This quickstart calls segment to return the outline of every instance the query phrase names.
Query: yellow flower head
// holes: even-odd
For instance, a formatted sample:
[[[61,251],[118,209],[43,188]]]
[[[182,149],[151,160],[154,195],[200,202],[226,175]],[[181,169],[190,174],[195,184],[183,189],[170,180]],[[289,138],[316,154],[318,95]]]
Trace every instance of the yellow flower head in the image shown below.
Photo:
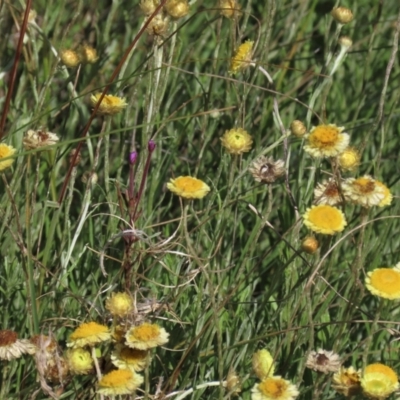
[[[234,154],[239,155],[245,152],[250,152],[253,141],[251,136],[244,129],[240,128],[235,128],[225,132],[221,139],[220,139],[222,144],[227,150],[230,154]]]
[[[120,370],[115,370],[103,376],[98,383],[98,388],[97,392],[102,395],[111,396],[130,394],[134,393],[139,386],[143,383],[143,377],[130,370],[118,369]]]
[[[25,135],[23,139],[23,145],[26,150],[28,150],[45,147],[50,146],[55,144],[59,141],[59,137],[54,133],[49,132],[45,130],[38,130],[36,131],[32,130],[28,130]]]
[[[356,148],[349,146],[337,157],[338,164],[340,168],[344,171],[352,171],[358,167],[360,163],[360,157],[361,157],[359,152]]]
[[[185,16],[189,13],[189,5],[187,0],[168,0],[165,6],[166,11],[172,18],[177,19],[181,18]]]
[[[139,6],[145,15],[149,15],[153,13],[157,7],[158,3],[157,4],[157,0],[141,0],[141,3],[140,1]]]
[[[382,188],[384,193],[384,197],[380,203],[377,205],[380,207],[384,207],[390,205],[392,201],[393,197],[388,187],[381,182],[377,180],[375,180],[375,183],[377,186]]]
[[[253,49],[254,41],[247,41],[240,45],[231,59],[231,63],[229,72],[232,74],[236,74],[236,73],[245,69],[249,66],[252,60],[252,53]]]
[[[101,102],[97,112],[102,115],[114,115],[121,112],[127,105],[125,98],[123,98],[111,95],[105,95]],[[101,96],[101,92],[96,94],[92,95],[90,99],[93,106],[97,104]]]
[[[221,16],[222,15],[229,19],[235,19],[239,18],[242,14],[240,10],[241,10],[241,7],[237,0],[219,0],[218,4],[218,8],[220,9]]]
[[[314,190],[314,204],[324,204],[334,206],[339,204],[343,201],[337,184],[334,179],[330,179],[330,180],[319,183]]]
[[[269,376],[273,376],[275,370],[273,357],[267,349],[262,349],[253,354],[252,363],[253,369],[258,378],[262,380]]]
[[[332,17],[339,23],[342,24],[346,24],[352,21],[354,17],[353,18],[353,14],[351,10],[345,7],[335,7],[331,12]]]
[[[11,166],[15,160],[13,159],[15,158],[7,158],[12,156],[16,151],[17,150],[13,147],[2,143],[0,145],[0,171],[2,171]],[[8,159],[4,160],[2,160],[6,158]]]
[[[70,68],[74,68],[78,66],[81,62],[80,56],[79,55],[76,51],[69,49],[64,49],[66,50],[61,50],[59,55],[60,55],[61,62],[67,67]]]
[[[345,217],[342,211],[335,207],[327,205],[317,205],[307,209],[306,213],[303,215],[304,223],[308,228],[315,232],[328,235],[332,235],[342,231],[347,224]]]
[[[343,152],[348,146],[350,139],[348,133],[342,133],[345,127],[338,127],[332,123],[328,125],[320,125],[312,128],[310,132],[306,137],[308,143],[304,146],[304,150],[315,158],[334,157]]]
[[[346,397],[351,397],[359,394],[361,390],[360,379],[361,378],[360,371],[356,371],[352,366],[348,368],[341,367],[340,370],[333,375],[333,382],[332,386],[338,393],[342,394]]]
[[[167,187],[169,190],[177,195],[187,199],[200,199],[206,196],[211,189],[206,183],[198,179],[188,176],[181,176],[175,179],[171,179],[169,183],[167,183]]]
[[[265,379],[260,383],[255,385],[252,389],[251,400],[293,400],[300,394],[296,386],[289,381],[283,379],[279,376],[272,376]]]
[[[165,329],[161,327],[156,324],[142,323],[144,324],[129,329],[125,336],[126,343],[129,347],[141,350],[145,350],[159,346],[160,346],[168,342],[169,336]]]
[[[110,339],[111,335],[107,327],[107,326],[102,325],[95,322],[90,322],[88,323],[83,323],[71,334],[67,343],[67,347],[83,347],[87,345],[92,346],[102,342]]]
[[[116,316],[123,317],[129,314],[133,309],[133,302],[131,297],[128,293],[122,292],[124,293],[112,293],[111,297],[106,300],[106,309],[109,310],[112,315]]]
[[[367,276],[365,281],[367,289],[374,295],[391,300],[396,300],[400,299],[400,262],[393,268],[379,268],[374,270],[367,273]]]
[[[111,355],[111,360],[114,365],[118,368],[123,369],[130,369],[137,372],[142,371],[148,365],[150,361],[150,357],[149,352],[145,350],[141,350],[128,347],[118,344],[116,349]]]
[[[318,240],[313,236],[307,236],[302,243],[301,248],[303,251],[309,254],[314,254],[318,249],[320,245],[319,244]]]
[[[78,50],[79,56],[83,63],[87,63],[91,64],[95,63],[98,59],[98,57],[96,49],[90,46],[85,44],[85,45],[80,46]]]
[[[92,357],[88,351],[81,348],[77,348],[73,349],[69,349],[66,354],[68,366],[71,372],[76,375],[85,375],[92,371],[94,363]]]
[[[393,392],[397,390],[399,386],[398,379],[397,375],[393,369],[385,365],[378,363],[367,365],[364,371],[363,375],[361,379],[361,386],[365,395],[371,398],[380,400],[385,399],[390,396]]]
[[[24,354],[34,354],[37,350],[36,346],[28,340],[24,339],[18,339],[16,332],[9,330],[0,330],[0,360],[7,360],[9,361],[13,359],[20,358]]]
[[[342,187],[343,193],[346,200],[365,207],[370,207],[380,205],[385,199],[385,189],[383,184],[379,185],[376,180],[370,176],[366,175],[357,179],[353,178],[348,178],[343,182]]]
[[[327,374],[330,372],[337,372],[339,369],[341,364],[340,360],[339,355],[332,351],[328,351],[323,349],[319,349],[316,351],[312,351],[309,355],[306,362],[306,367],[307,367],[315,371],[321,372]]]

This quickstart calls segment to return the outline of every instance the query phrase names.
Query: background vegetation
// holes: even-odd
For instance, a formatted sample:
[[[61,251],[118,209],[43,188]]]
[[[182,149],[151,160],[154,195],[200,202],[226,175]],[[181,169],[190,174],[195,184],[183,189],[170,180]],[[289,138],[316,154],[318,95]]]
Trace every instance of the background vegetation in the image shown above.
[[[153,309],[145,317],[162,325],[170,334],[170,343],[157,351],[139,396],[151,397],[159,386],[166,394],[192,388],[191,399],[221,399],[233,397],[222,385],[208,386],[203,383],[223,381],[232,368],[242,380],[241,398],[250,400],[250,390],[257,381],[250,366],[253,352],[267,347],[276,359],[277,373],[294,382],[301,392],[300,399],[337,399],[330,380],[304,367],[309,351],[319,348],[337,351],[345,365],[360,368],[371,362],[382,362],[400,372],[398,332],[399,303],[384,301],[365,290],[364,278],[367,271],[399,262],[400,228],[397,195],[399,183],[399,59],[397,50],[400,22],[394,2],[343,2],[342,6],[351,6],[355,19],[340,32],[352,38],[353,46],[331,80],[324,66],[331,50],[337,53],[337,25],[329,13],[335,1],[241,1],[243,16],[238,20],[222,17],[216,2],[193,1],[188,16],[171,24],[163,40],[144,32],[107,92],[127,98],[128,107],[113,118],[95,117],[83,142],[80,160],[69,176],[70,156],[80,141],[92,111],[89,95],[102,91],[145,20],[137,2],[35,0],[33,7],[37,13],[36,24],[29,24],[2,141],[18,149],[17,161],[1,174],[0,207],[1,291],[2,329],[14,329],[22,339],[37,333],[53,334],[63,348],[70,332],[82,321],[111,322],[104,300],[114,291],[130,290],[139,304],[153,304]],[[314,186],[332,173],[328,161],[316,162],[302,150],[303,141],[292,136],[285,141],[272,115],[275,94],[285,129],[296,118],[311,126],[323,122],[344,126],[351,137],[351,143],[362,150],[362,161],[356,176],[369,173],[389,186],[395,197],[390,207],[373,209],[366,215],[360,207],[346,207],[347,228],[341,235],[322,239],[322,248],[315,256],[299,252],[307,232],[300,217],[312,203]],[[23,1],[0,1],[0,107],[3,111],[25,5]],[[1,363],[1,394],[4,399],[49,398],[41,389],[32,357]],[[149,138],[156,142],[137,221],[131,227],[123,197],[129,181],[129,152],[138,150],[137,189],[143,174]],[[213,189],[205,199],[188,203],[186,221],[182,219],[185,203],[166,189],[166,181],[181,175],[197,176]],[[260,154],[285,159],[289,176],[268,187],[255,182],[247,168]],[[271,74],[275,89],[255,67],[233,76],[228,73],[233,51],[246,39],[255,40],[254,60]],[[249,131],[254,141],[252,150],[240,157],[230,156],[219,143],[222,134],[237,125]],[[97,48],[98,62],[75,69],[63,68],[56,53],[85,43]],[[62,138],[51,151],[24,151],[21,141],[27,130],[44,127]],[[62,399],[95,399],[96,376],[74,377],[59,393]],[[126,235],[131,228],[141,237],[127,252]],[[308,115],[311,97],[323,80],[328,80]],[[68,182],[63,201],[59,202],[63,183]],[[102,259],[107,277],[101,270]]]

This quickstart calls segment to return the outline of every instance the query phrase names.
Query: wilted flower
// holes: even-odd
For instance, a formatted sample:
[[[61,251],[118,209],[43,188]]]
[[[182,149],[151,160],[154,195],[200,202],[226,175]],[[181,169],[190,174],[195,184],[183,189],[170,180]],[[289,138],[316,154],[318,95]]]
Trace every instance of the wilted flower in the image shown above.
[[[0,359],[9,361],[13,359],[20,358],[24,354],[34,354],[37,350],[36,346],[26,339],[18,339],[17,333],[11,330],[0,330]]]
[[[339,187],[334,179],[330,179],[327,181],[323,181],[322,183],[318,183],[314,191],[314,204],[324,204],[334,206],[342,203],[342,197],[340,193]]]
[[[78,49],[79,56],[82,62],[83,63],[87,63],[91,64],[95,63],[98,59],[98,57],[96,49],[91,46],[85,44],[81,46]]]
[[[54,133],[49,132],[45,130],[28,130],[25,135],[23,139],[23,145],[26,150],[28,150],[40,148],[50,146],[55,144],[59,141],[59,137]]]
[[[372,271],[368,272],[365,280],[367,289],[374,295],[391,300],[396,300],[400,299],[400,262],[393,268],[377,268]]]
[[[309,254],[314,254],[318,249],[320,245],[319,244],[318,240],[313,236],[307,236],[302,243],[301,248],[303,251]]]
[[[140,4],[139,5],[141,9],[145,15],[149,15],[153,13],[157,7],[158,5],[158,4],[157,0],[141,0]]]
[[[339,23],[341,24],[345,24],[349,23],[354,19],[353,14],[351,10],[345,7],[335,7],[331,12],[332,17]]]
[[[170,18],[167,16],[163,15],[163,13],[158,13],[160,14],[155,15],[147,27],[146,30],[150,35],[158,36],[162,36],[166,34],[168,30],[169,26]]]
[[[306,134],[307,130],[307,129],[303,122],[299,120],[294,120],[291,124],[290,126],[290,130],[293,135],[299,138],[301,138]]]
[[[249,170],[252,175],[257,182],[262,182],[266,184],[275,182],[276,179],[285,174],[286,170],[284,161],[280,160],[274,161],[273,157],[267,157],[261,156],[255,160]]]
[[[241,382],[239,377],[233,369],[231,368],[228,373],[227,377],[223,385],[228,391],[231,395],[237,396],[241,391]]]
[[[337,372],[341,365],[340,359],[338,354],[334,353],[333,351],[329,351],[321,349],[316,350],[318,351],[312,351],[309,355],[306,362],[306,366],[311,369],[327,374],[330,372]]]
[[[177,19],[181,18],[185,16],[189,13],[189,5],[187,0],[168,0],[165,6],[166,11],[172,18]]]
[[[150,360],[150,356],[148,351],[131,348],[121,344],[118,344],[115,351],[111,355],[111,360],[113,364],[117,367],[121,369],[131,369],[137,372],[142,371],[149,364]]]
[[[347,397],[351,397],[356,395],[360,393],[361,389],[360,380],[361,376],[360,374],[360,370],[356,371],[352,366],[348,368],[341,367],[338,372],[333,375],[333,383],[332,385],[333,389]]]

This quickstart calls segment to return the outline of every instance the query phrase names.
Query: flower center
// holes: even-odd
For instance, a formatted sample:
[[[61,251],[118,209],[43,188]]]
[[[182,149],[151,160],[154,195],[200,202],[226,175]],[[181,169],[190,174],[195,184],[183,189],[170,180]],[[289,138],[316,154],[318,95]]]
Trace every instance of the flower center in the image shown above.
[[[90,322],[90,323],[83,324],[71,334],[70,339],[75,340],[81,338],[86,338],[90,336],[97,335],[97,334],[107,332],[107,327],[98,324],[94,322]]]
[[[371,179],[362,177],[355,180],[353,184],[358,191],[363,194],[368,194],[374,192],[376,184],[375,186],[375,183]]]
[[[159,335],[159,327],[156,325],[146,324],[144,324],[140,326],[136,328],[135,327],[134,334],[135,338],[142,341],[147,341],[151,340],[155,338]]]
[[[318,226],[323,228],[334,229],[341,227],[342,223],[342,219],[341,214],[334,209],[328,206],[321,206],[311,210],[309,216],[310,221],[314,224]]]
[[[132,378],[132,374],[130,371],[126,370],[115,370],[117,371],[113,371],[102,378],[101,384],[102,386],[113,387],[119,387],[126,384],[127,381]]]
[[[286,383],[282,380],[274,379],[267,378],[267,379],[260,383],[259,386],[260,391],[266,396],[269,396],[273,398],[279,398],[284,393],[287,388],[287,387]]]
[[[190,179],[184,177],[182,178],[178,178],[175,182],[176,186],[180,188],[182,190],[188,192],[194,192],[201,189],[203,184],[200,180]]]
[[[335,127],[324,125],[322,125],[315,128],[309,139],[312,144],[316,147],[329,147],[334,145],[337,143],[339,136],[339,130]]]
[[[392,269],[385,269],[381,268],[374,272],[371,277],[371,284],[377,289],[387,293],[396,293],[400,292],[400,273]]]
[[[17,340],[17,333],[13,331],[9,330],[4,330],[0,331],[0,347],[3,347],[8,346],[15,343]]]

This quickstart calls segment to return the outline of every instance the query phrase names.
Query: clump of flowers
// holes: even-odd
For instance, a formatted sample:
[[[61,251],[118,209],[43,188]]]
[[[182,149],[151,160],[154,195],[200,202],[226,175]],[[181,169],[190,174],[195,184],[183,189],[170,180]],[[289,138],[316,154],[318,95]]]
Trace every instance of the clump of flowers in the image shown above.
[[[343,182],[342,187],[343,193],[346,200],[362,206],[367,208],[380,205],[382,202],[387,203],[390,195],[390,191],[385,191],[385,188],[383,184],[377,184],[377,181],[369,175],[366,175],[359,178],[348,178]]]
[[[23,145],[26,150],[36,149],[49,146],[54,145],[59,141],[59,137],[54,133],[49,132],[46,130],[28,130],[25,135],[23,139]]]
[[[340,359],[338,354],[334,353],[333,351],[329,351],[321,349],[316,350],[318,351],[312,351],[309,355],[306,362],[306,366],[311,369],[315,371],[321,372],[327,374],[330,372],[337,372],[341,365]]]
[[[275,161],[272,157],[267,157],[261,156],[255,160],[249,169],[254,178],[258,182],[262,182],[268,184],[275,182],[276,179],[285,174],[286,170],[284,165],[285,165],[283,160],[279,160]]]
[[[130,328],[127,332],[125,336],[127,346],[137,349],[142,350],[147,350],[155,347],[160,346],[168,342],[169,338],[169,334],[165,330],[165,329],[156,324],[144,323],[140,325]]]
[[[98,388],[97,392],[104,395],[109,396],[125,395],[134,393],[139,386],[143,383],[143,377],[131,370],[118,369],[110,372],[102,377],[98,383]]]
[[[133,302],[131,296],[125,292],[120,293],[112,293],[111,297],[106,300],[106,309],[109,310],[112,315],[120,317],[123,317],[127,315],[132,312],[133,308]]]
[[[181,197],[188,199],[200,199],[204,197],[208,194],[211,189],[206,183],[196,178],[188,176],[181,176],[175,179],[171,179],[169,183],[167,183],[167,188],[172,192],[176,194]]]
[[[337,233],[343,231],[347,223],[344,215],[342,211],[335,207],[327,205],[317,205],[307,209],[306,213],[303,215],[304,223],[308,228],[317,233],[328,235],[332,235]]]
[[[330,179],[318,184],[314,190],[314,204],[322,204],[334,206],[342,203],[342,197],[338,185],[334,179]]]
[[[284,379],[279,376],[270,376],[263,380],[258,384],[253,387],[251,391],[252,392],[251,397],[252,400],[294,400],[299,394],[298,388],[289,381]]]
[[[349,146],[337,157],[337,161],[340,169],[344,171],[352,171],[358,167],[360,163],[360,159],[361,157],[359,151],[353,147]]]
[[[385,399],[395,392],[399,387],[398,378],[396,372],[391,368],[383,364],[379,363],[374,363],[376,364],[371,364],[366,367],[362,375],[361,381],[361,386],[365,395],[372,399],[380,400]]]
[[[400,299],[400,262],[393,268],[377,268],[372,271],[368,272],[365,281],[367,289],[374,295],[387,299],[392,300],[396,300]]]
[[[11,330],[0,330],[0,359],[9,361],[13,359],[20,358],[24,354],[28,354],[32,355],[37,351],[36,346],[26,339],[18,339],[17,333]]]
[[[361,370],[356,371],[352,366],[348,368],[342,367],[333,376],[333,383],[332,385],[333,389],[347,397],[351,397],[357,395],[361,392],[361,386],[360,382],[361,376]]]
[[[79,347],[83,347],[87,345],[92,346],[110,339],[111,335],[107,326],[99,324],[95,322],[90,322],[81,324],[70,336],[67,342],[67,347],[72,347],[74,348]]]
[[[239,46],[234,55],[231,59],[231,63],[229,71],[232,74],[236,74],[236,73],[245,69],[250,66],[252,60],[252,56],[254,41],[249,41],[249,40]]]
[[[351,10],[345,7],[335,7],[331,12],[332,17],[339,23],[343,25],[351,22],[354,18],[353,14]]]
[[[334,157],[340,154],[348,147],[350,139],[349,135],[343,132],[344,127],[338,127],[332,123],[328,125],[319,125],[312,128],[310,132],[306,137],[308,143],[304,146],[304,150],[315,158]]]
[[[237,0],[219,0],[218,4],[218,8],[220,9],[221,16],[222,15],[229,19],[235,19],[239,18],[242,14],[240,10],[241,10],[241,7]]]
[[[231,154],[239,155],[245,152],[250,151],[253,142],[252,138],[248,133],[248,132],[241,128],[233,128],[233,129],[226,131],[220,140],[222,144],[227,150]]]
[[[0,143],[0,171],[2,171],[11,166],[15,160],[14,158],[9,158],[13,156],[16,151],[17,150],[13,147],[3,143]]]
[[[79,55],[76,51],[69,49],[65,49],[60,51],[60,57],[61,61],[66,67],[70,68],[74,68],[78,66],[81,62],[81,59]]]
[[[105,95],[101,102],[97,111],[101,115],[114,115],[120,113],[127,105],[125,99],[117,96],[109,95]],[[101,93],[97,93],[93,95],[92,94],[90,99],[93,106],[96,106],[101,96]]]

